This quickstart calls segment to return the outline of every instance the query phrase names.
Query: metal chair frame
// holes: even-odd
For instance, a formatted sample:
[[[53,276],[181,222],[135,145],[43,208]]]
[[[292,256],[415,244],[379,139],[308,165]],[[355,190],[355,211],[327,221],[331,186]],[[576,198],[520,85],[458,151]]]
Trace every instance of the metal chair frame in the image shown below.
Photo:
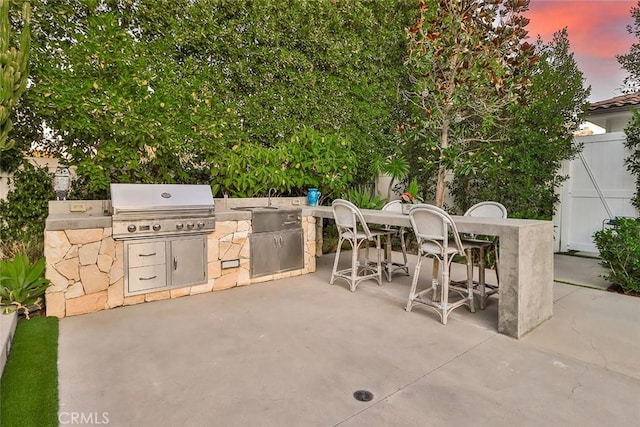
[[[471,249],[464,246],[461,240],[454,221],[446,211],[432,205],[421,204],[413,208],[409,214],[411,223],[418,242],[418,258],[413,278],[406,310],[410,312],[415,305],[422,304],[432,308],[438,313],[442,324],[447,324],[448,315],[456,308],[466,304],[471,312],[475,312],[473,288],[473,265],[471,259]],[[467,260],[467,287],[466,294],[462,291],[449,286],[450,282],[450,267],[455,255],[464,256]],[[440,277],[433,277],[431,287],[416,293],[417,284],[423,258],[432,258],[438,261]],[[449,302],[449,291],[457,293],[461,298],[453,302]]]
[[[480,309],[485,309],[487,299],[492,295],[499,292],[499,268],[498,241],[497,237],[487,240],[480,239],[475,235],[462,236],[463,243],[472,249],[472,257],[477,258],[478,270],[478,279],[474,284],[474,292],[479,295]],[[464,216],[495,218],[507,218],[507,209],[500,203],[492,201],[484,201],[476,204],[471,207],[465,212]],[[496,284],[488,284],[485,279],[486,275],[485,254],[490,251],[493,251],[495,260]],[[457,284],[462,286],[463,284]]]
[[[408,266],[407,247],[405,235],[408,233],[405,227],[397,227],[386,225],[384,229],[393,232],[385,236],[385,255],[383,263],[383,267],[388,281],[392,282],[392,275],[397,272],[404,272],[406,276],[410,275]],[[397,236],[400,240],[403,259],[403,263],[397,262],[393,262],[392,257],[392,252],[391,243],[392,238]],[[382,208],[383,211],[402,212],[402,204],[400,200],[394,200],[385,204]]]
[[[342,279],[348,282],[351,292],[355,292],[357,285],[364,280],[373,279],[377,281],[378,285],[382,285],[382,275],[381,236],[391,234],[390,230],[370,230],[359,209],[351,202],[341,199],[335,199],[332,204],[335,222],[338,229],[339,237],[330,283],[333,284],[336,279]],[[337,270],[342,246],[345,241],[349,242],[352,248],[351,265],[349,269]],[[375,245],[377,256],[375,263],[369,261],[369,245],[372,241]],[[360,249],[364,249],[364,259],[359,260]]]

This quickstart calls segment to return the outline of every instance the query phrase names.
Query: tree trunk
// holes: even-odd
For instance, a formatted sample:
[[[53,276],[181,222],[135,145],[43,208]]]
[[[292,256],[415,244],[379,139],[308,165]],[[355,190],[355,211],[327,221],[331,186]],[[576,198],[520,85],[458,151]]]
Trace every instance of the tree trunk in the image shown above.
[[[436,199],[436,206],[443,208],[444,203],[445,191],[445,180],[447,171],[446,166],[442,163],[444,155],[443,152],[449,145],[448,131],[449,133],[449,121],[446,117],[442,122],[441,138],[440,145],[441,155],[439,161],[438,171],[437,175],[435,201]]]
[[[435,201],[437,206],[442,208],[444,204],[445,190],[445,186],[446,168],[441,164],[438,169],[436,188],[436,199]]]

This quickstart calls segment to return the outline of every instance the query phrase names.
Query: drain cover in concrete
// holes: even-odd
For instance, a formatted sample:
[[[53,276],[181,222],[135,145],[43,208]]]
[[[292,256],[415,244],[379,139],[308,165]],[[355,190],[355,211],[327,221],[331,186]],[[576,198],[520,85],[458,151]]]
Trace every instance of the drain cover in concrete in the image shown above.
[[[370,391],[364,390],[359,390],[353,393],[353,395],[356,400],[363,402],[367,402],[372,400],[373,399],[373,395]]]

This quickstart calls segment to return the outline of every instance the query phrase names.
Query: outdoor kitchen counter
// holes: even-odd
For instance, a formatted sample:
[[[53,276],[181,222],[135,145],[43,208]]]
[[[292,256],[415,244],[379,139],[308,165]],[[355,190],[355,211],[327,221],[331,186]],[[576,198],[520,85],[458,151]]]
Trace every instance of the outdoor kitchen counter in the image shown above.
[[[58,231],[78,229],[105,228],[111,227],[112,223],[111,215],[109,211],[110,207],[109,201],[95,200],[83,201],[51,201],[49,204],[49,215],[46,220],[45,229],[51,231]],[[243,210],[239,207],[224,209],[219,202],[215,210],[216,222],[244,220],[251,220],[251,212],[248,210]],[[301,208],[302,212],[302,216],[314,216],[314,208],[307,205],[299,205],[295,206],[289,205],[278,206],[276,207],[289,208]],[[222,199],[216,199],[217,202]]]
[[[111,227],[111,216],[109,212],[109,201],[97,200],[85,200],[81,201],[49,201],[49,213],[45,223],[45,230],[54,231],[58,231],[78,229],[102,228]]]
[[[230,221],[239,220],[252,220],[252,212],[248,210],[239,210],[242,208],[235,208],[237,209],[224,210],[220,210],[216,209],[215,216],[216,214],[216,222]],[[278,206],[278,207],[290,209],[293,208],[300,208],[302,217],[309,216],[315,216],[315,208],[306,205],[304,206]]]
[[[98,216],[92,216],[80,213],[66,213],[68,214],[49,215],[46,220],[45,230],[58,231],[74,229],[83,229],[111,227],[112,223],[111,215],[107,214]],[[251,220],[251,211],[230,210],[226,211],[215,211],[216,222],[244,220]],[[302,209],[302,216],[314,216],[311,208],[307,207]]]
[[[46,276],[52,283],[45,295],[48,316],[66,317],[124,306],[222,290],[315,272],[317,225],[313,210],[306,205],[306,198],[275,197],[270,200],[268,198],[215,199],[215,227],[201,232],[144,236],[135,239],[124,239],[114,232],[111,200],[51,201],[44,234],[44,253],[46,258]],[[274,206],[290,212],[291,209],[301,209],[302,268],[294,269],[287,263],[281,270],[254,275],[251,272],[252,211],[247,208]],[[175,267],[170,272],[166,266],[175,264],[176,257],[190,262],[198,258],[206,270],[205,282],[191,280],[191,275],[177,275]],[[145,265],[130,265],[127,250],[135,246],[135,250],[146,246],[161,247],[169,255],[155,257]],[[153,269],[154,278],[160,277],[155,271],[161,271],[166,280],[157,279],[153,286],[141,287],[131,274],[146,273],[146,268]],[[204,257],[197,257],[204,243]],[[187,271],[200,271],[200,265]],[[166,260],[173,258],[174,264],[170,264]]]

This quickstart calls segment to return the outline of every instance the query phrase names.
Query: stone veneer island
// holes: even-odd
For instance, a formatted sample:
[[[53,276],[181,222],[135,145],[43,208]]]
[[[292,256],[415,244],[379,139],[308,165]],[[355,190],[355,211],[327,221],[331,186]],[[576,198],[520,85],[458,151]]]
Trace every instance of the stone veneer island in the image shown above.
[[[207,235],[207,282],[203,284],[174,288],[137,295],[125,296],[124,287],[124,242],[112,238],[111,219],[107,212],[105,201],[51,201],[49,207],[50,211],[44,236],[46,263],[46,276],[52,283],[45,294],[47,315],[61,318],[119,307],[216,291],[315,272],[317,247],[316,218],[303,212],[302,221],[304,248],[304,268],[255,278],[250,277],[250,252],[251,214],[245,211],[232,211],[226,205],[235,199],[217,199],[216,204],[216,229]],[[303,198],[277,198],[279,204],[302,205]],[[220,264],[226,260],[239,260],[239,267],[222,269]],[[248,199],[254,205],[257,199]],[[222,211],[218,211],[218,205],[222,205]]]

